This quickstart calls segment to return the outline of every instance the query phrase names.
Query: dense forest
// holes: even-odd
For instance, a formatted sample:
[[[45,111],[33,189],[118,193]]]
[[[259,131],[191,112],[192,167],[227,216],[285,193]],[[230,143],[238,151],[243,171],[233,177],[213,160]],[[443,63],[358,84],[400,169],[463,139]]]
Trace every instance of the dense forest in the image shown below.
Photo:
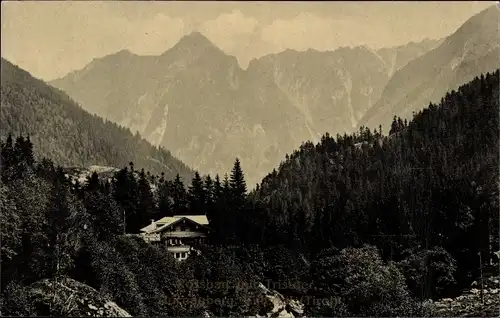
[[[158,174],[165,171],[166,178],[173,179],[177,173],[186,178],[191,178],[194,172],[163,148],[153,146],[138,134],[134,134],[129,130],[87,112],[78,105],[65,93],[33,77],[27,72],[1,58],[1,91],[0,136],[5,138],[9,133],[28,136],[37,149],[36,154],[39,158],[48,157],[56,164],[64,166],[74,166],[85,167],[91,165],[122,167],[132,161],[138,166]]]
[[[56,303],[40,304],[30,296],[30,286],[41,279],[70,277],[97,289],[133,315],[175,316],[198,316],[204,313],[219,316],[245,316],[266,312],[271,304],[256,288],[255,282],[274,282],[273,288],[285,295],[303,299],[308,316],[414,316],[429,315],[422,300],[453,296],[479,276],[480,259],[485,270],[499,270],[494,252],[499,251],[498,157],[499,111],[499,70],[477,78],[445,96],[439,105],[432,104],[408,122],[395,117],[387,136],[379,126],[375,131],[362,127],[358,133],[333,137],[325,135],[317,146],[307,141],[248,194],[243,168],[237,158],[229,175],[211,177],[195,174],[187,188],[179,174],[173,180],[136,168],[132,162],[116,173],[111,182],[99,180],[95,173],[83,184],[72,184],[50,159],[36,159],[32,143],[26,136],[10,136],[2,141],[0,202],[2,227],[1,289],[2,315],[64,315],[64,306]],[[207,245],[199,247],[203,252],[179,263],[163,250],[125,233],[136,233],[153,219],[176,214],[207,214],[213,233]],[[335,299],[329,302],[304,300]],[[192,283],[209,281],[214,285]]]
[[[439,105],[431,104],[408,122],[395,117],[388,136],[383,136],[381,127],[374,131],[362,127],[357,134],[332,137],[325,135],[317,145],[305,143],[274,171],[266,177],[252,196],[254,206],[266,220],[261,239],[273,244],[291,242],[296,246],[311,253],[332,246],[339,248],[372,244],[378,247],[385,259],[408,262],[413,258],[440,251],[440,258],[450,262],[448,269],[456,268],[450,278],[450,288],[457,291],[479,273],[479,252],[486,263],[490,262],[494,252],[499,250],[498,160],[499,156],[499,70],[478,78],[443,97]],[[410,284],[426,295],[436,295],[440,287],[438,283],[426,280],[426,287],[415,281]]]

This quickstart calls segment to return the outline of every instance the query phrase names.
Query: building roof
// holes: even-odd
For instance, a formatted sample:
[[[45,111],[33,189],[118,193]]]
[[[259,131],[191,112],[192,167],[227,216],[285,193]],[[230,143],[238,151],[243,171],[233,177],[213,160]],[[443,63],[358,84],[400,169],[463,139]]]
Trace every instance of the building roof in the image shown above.
[[[164,228],[178,221],[183,218],[186,218],[198,224],[203,225],[208,225],[209,223],[207,218],[206,215],[176,215],[178,216],[169,217],[165,217],[153,222],[153,223],[141,229],[142,232],[149,232],[161,228],[159,227]]]

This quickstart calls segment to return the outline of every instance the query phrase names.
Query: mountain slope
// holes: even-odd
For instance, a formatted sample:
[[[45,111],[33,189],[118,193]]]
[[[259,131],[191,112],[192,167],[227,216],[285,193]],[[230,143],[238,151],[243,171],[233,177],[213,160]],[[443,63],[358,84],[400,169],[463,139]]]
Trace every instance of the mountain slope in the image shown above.
[[[275,83],[279,89],[289,97],[293,104],[304,116],[311,128],[321,133],[334,130],[338,133],[355,128],[359,119],[364,113],[380,95],[384,84],[388,81],[388,77],[384,62],[372,51],[363,47],[343,48],[330,52],[322,52],[311,50],[300,52],[289,50],[276,54],[266,56],[250,62],[247,73],[254,74],[254,76],[267,79]],[[313,139],[319,139],[318,135]]]
[[[1,99],[0,136],[4,137],[11,132],[15,136],[21,134],[29,134],[37,153],[44,157],[50,158],[57,164],[65,166],[79,166],[98,165],[120,167],[127,166],[132,160],[138,168],[144,168],[156,173],[164,171],[167,177],[173,179],[177,173],[189,181],[192,175],[192,171],[180,161],[171,156],[169,152],[155,147],[137,135],[133,135],[129,130],[95,116],[89,114],[75,103],[64,93],[31,76],[28,72],[21,69],[2,58],[1,63]]]
[[[399,46],[388,48],[381,48],[375,52],[383,59],[387,66],[389,76],[392,76],[396,71],[400,69],[407,64],[407,63],[437,47],[438,45],[442,43],[443,39],[438,40],[432,39],[425,39],[420,42],[411,42],[407,44]]]
[[[344,47],[333,51],[322,52],[314,50],[310,50],[299,52],[291,50],[265,56],[257,60],[251,61],[247,70],[251,74],[258,77],[268,79],[275,83],[280,90],[288,96],[293,105],[300,110],[311,129],[319,133],[311,140],[318,140],[321,134],[327,132],[334,134],[353,130],[366,112],[380,97],[385,86],[393,72],[406,63],[431,49],[437,42],[428,40],[418,43],[412,43],[398,47],[384,49],[376,51],[364,46],[349,48]]]
[[[498,67],[500,52],[500,35],[499,31],[500,17],[500,10],[493,6],[472,17],[461,26],[456,32],[449,36],[436,48],[412,61],[395,73],[385,88],[380,100],[369,110],[359,124],[373,128],[381,124],[387,127],[391,122],[394,115],[409,119],[413,111],[419,110],[430,102],[437,102],[446,92],[456,88],[460,85],[469,81],[479,74],[492,71]]]

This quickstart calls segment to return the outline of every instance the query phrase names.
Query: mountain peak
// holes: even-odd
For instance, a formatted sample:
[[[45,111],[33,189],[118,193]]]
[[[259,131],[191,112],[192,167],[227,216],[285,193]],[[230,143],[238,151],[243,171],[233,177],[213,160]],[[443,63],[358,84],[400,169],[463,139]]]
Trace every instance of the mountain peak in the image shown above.
[[[129,50],[127,49],[123,49],[118,52],[114,54],[116,55],[122,55],[126,56],[135,55]]]
[[[195,31],[191,33],[182,37],[171,49],[165,52],[161,55],[162,57],[171,56],[174,54],[174,56],[195,57],[195,56],[199,57],[203,55],[208,53],[210,54],[215,52],[225,54],[224,52],[211,42],[208,38],[198,31]]]
[[[197,31],[195,31],[191,33],[182,37],[179,41],[176,46],[179,46],[187,48],[200,48],[215,47],[211,41],[205,36],[201,33]]]

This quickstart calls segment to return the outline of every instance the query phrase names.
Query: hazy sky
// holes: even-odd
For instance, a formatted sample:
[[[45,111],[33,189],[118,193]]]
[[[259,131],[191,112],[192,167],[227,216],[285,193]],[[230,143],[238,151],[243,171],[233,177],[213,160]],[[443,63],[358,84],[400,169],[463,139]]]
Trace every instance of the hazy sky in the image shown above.
[[[159,54],[169,49],[183,36],[194,30],[200,31],[227,53],[236,56],[243,68],[253,58],[288,48],[299,50],[311,48],[319,50],[332,50],[340,46],[368,45],[373,48],[394,46],[427,38],[441,38],[452,33],[471,16],[490,6],[494,2],[482,1],[456,2],[211,2],[198,2],[84,1],[19,1],[13,2],[1,1],[1,55],[38,77],[47,80],[63,76],[73,70],[82,68],[94,58],[126,49],[138,54]]]

